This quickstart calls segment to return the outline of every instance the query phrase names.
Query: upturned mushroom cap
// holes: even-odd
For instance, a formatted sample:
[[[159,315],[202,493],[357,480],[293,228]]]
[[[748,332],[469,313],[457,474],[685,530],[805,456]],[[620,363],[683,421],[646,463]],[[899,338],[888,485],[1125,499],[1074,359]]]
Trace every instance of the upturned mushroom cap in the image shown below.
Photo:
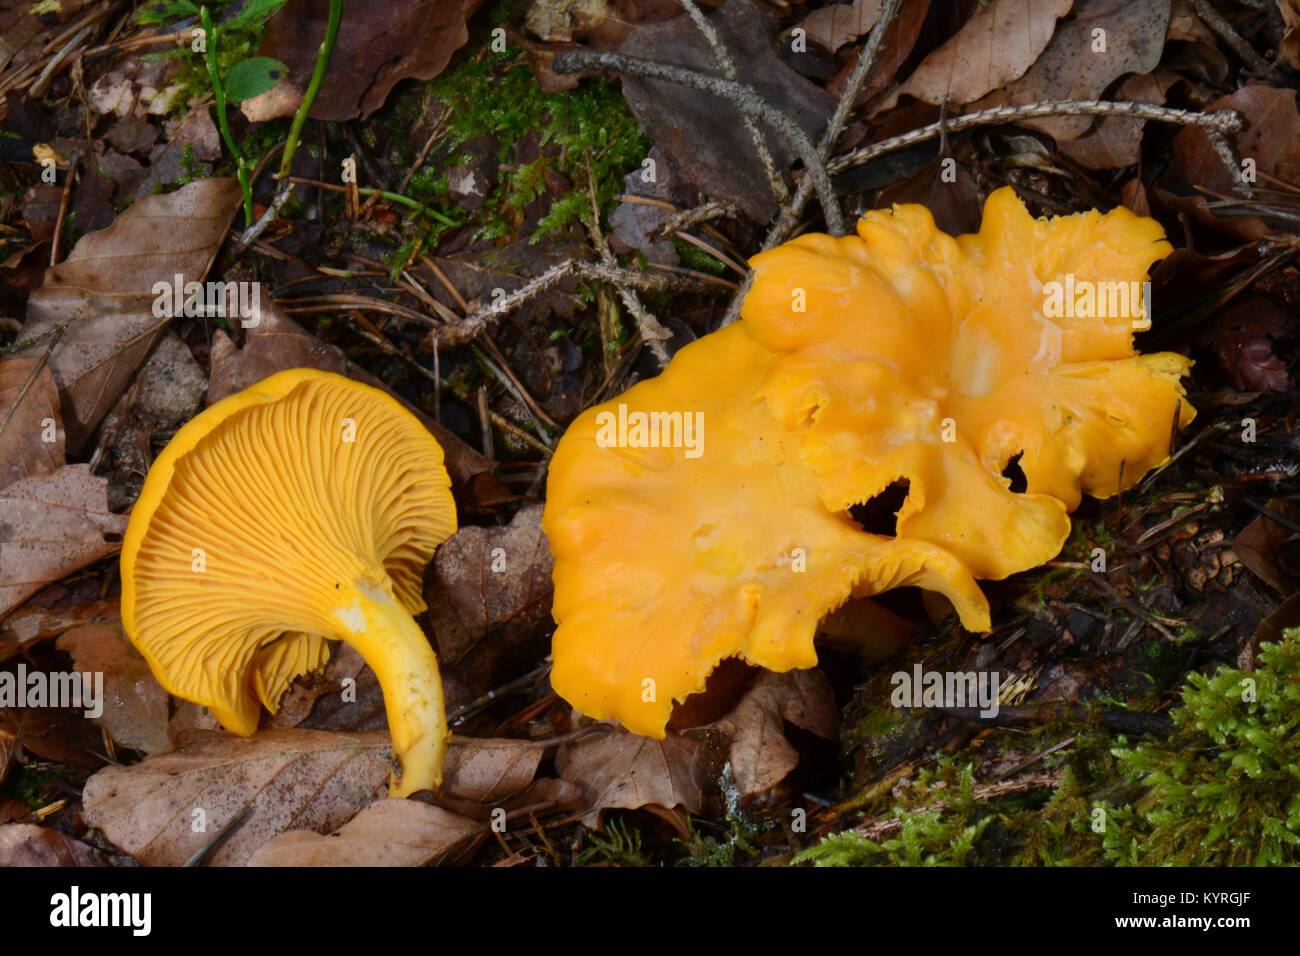
[[[988,630],[989,608],[974,579],[995,579],[1039,565],[1060,551],[1082,493],[1111,495],[1168,457],[1171,427],[1192,419],[1178,380],[1191,363],[1179,355],[1136,355],[1131,335],[1145,315],[1046,317],[1044,292],[1049,282],[1140,283],[1152,262],[1170,251],[1157,224],[1123,210],[1036,221],[1008,188],[990,196],[981,233],[954,239],[937,230],[928,211],[917,205],[866,214],[853,237],[805,236],[753,258],[754,280],[738,322],[685,347],[660,376],[584,413],[565,434],[551,463],[544,526],[556,560],[552,686],[591,717],[615,718],[635,732],[661,738],[674,702],[701,690],[715,664],[731,655],[775,671],[814,666],[817,624],[848,600],[911,584],[947,595],[968,630]],[[864,532],[849,512],[901,480],[909,484],[893,538]],[[701,416],[701,447],[639,447],[631,422]],[[1016,454],[1029,483],[1025,493],[1013,493],[1003,471]]]
[[[455,508],[441,448],[425,428],[390,395],[332,373],[298,369],[281,372],[208,408],[181,429],[154,463],[131,517],[122,548],[122,611],[125,630],[168,692],[209,707],[227,729],[245,736],[257,729],[261,703],[273,711],[293,677],[322,668],[330,655],[327,640],[345,640],[360,652],[379,678],[402,774],[391,790],[397,796],[440,784],[446,736],[440,678],[434,652],[412,616],[423,611],[422,572],[438,545],[456,530]]]

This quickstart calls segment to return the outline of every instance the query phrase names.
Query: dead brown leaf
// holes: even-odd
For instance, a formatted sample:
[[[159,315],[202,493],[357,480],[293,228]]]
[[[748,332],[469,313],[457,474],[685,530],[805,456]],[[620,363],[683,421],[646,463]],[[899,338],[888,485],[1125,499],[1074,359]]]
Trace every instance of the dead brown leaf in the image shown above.
[[[1114,81],[1126,73],[1149,73],[1159,62],[1170,17],[1170,0],[1075,0],[1072,16],[1060,21],[1047,47],[1022,77],[970,105],[972,110],[1050,100],[1095,99]],[[1089,128],[1092,121],[1088,116],[1060,116],[1018,122],[1038,129],[1061,141],[1077,137]]]
[[[785,721],[826,739],[834,739],[838,733],[838,714],[831,685],[819,669],[782,673],[762,672],[733,712],[709,726],[727,734],[730,739],[729,757],[737,787],[746,795],[763,792],[776,785],[798,765],[799,754],[782,733]]]
[[[51,370],[36,357],[16,357],[0,364],[0,490],[20,479],[53,472],[64,464],[64,434],[59,426],[59,396]]]
[[[107,730],[118,745],[153,753],[170,749],[168,736],[169,704],[168,694],[153,676],[147,664],[127,640],[119,624],[90,624],[71,629],[58,639],[56,646],[71,655],[78,671],[103,673],[103,713],[93,721]]]
[[[588,809],[582,822],[593,829],[599,824],[601,810],[617,808],[634,809],[653,804],[666,808],[680,806],[690,813],[700,813],[704,791],[694,775],[700,748],[698,743],[674,732],[659,740],[630,733],[615,722],[603,722],[609,725],[609,732],[587,736],[560,747],[556,757],[556,767],[561,777],[582,787]]]
[[[766,222],[778,209],[740,113],[725,101],[664,81],[622,76],[622,90],[630,108],[647,135],[666,151],[698,188],[707,196],[733,202],[755,221]],[[739,81],[752,85],[767,102],[787,115],[815,140],[824,127],[836,104],[833,97],[783,63],[775,52],[776,20],[750,0],[730,0],[708,16],[723,43],[731,50]],[[623,54],[717,74],[716,58],[708,43],[687,16],[664,22],[641,25],[632,31],[619,49]],[[788,170],[794,158],[793,149],[781,137],[764,132],[778,172]]]
[[[0,868],[13,867],[90,867],[107,866],[107,861],[103,853],[54,829],[30,824],[0,824]]]
[[[552,557],[540,525],[542,508],[540,504],[522,508],[506,528],[464,527],[439,547],[434,559],[434,572],[426,584],[425,595],[441,658],[477,689],[484,690],[516,675],[545,654],[544,643],[550,619]]]
[[[8,728],[0,727],[0,784],[2,784],[15,760],[18,746],[16,736]]]
[[[797,26],[806,32],[806,37],[832,53],[870,31],[878,16],[883,0],[852,0],[852,2],[827,5],[807,15]]]
[[[1060,142],[1058,146],[1062,153],[1089,169],[1106,170],[1134,165],[1140,160],[1140,149],[1146,121],[1139,119],[1116,117],[1107,117],[1100,119],[1095,129],[1076,139]],[[1164,103],[1166,92],[1179,77],[1169,71],[1162,70],[1149,74],[1136,74],[1125,79],[1114,93],[1114,100],[1160,105]]]
[[[61,417],[68,454],[77,456],[170,319],[154,315],[154,283],[171,281],[180,274],[185,282],[201,280],[214,260],[242,198],[235,179],[199,179],[170,194],[145,197],[132,205],[109,228],[82,236],[64,263],[47,270],[44,285],[32,294],[18,339],[43,338],[18,356],[41,357],[59,335],[48,362],[60,395]]]
[[[247,866],[424,866],[460,845],[486,836],[485,824],[418,801],[402,799],[385,799],[372,804],[332,834],[326,836],[311,830],[294,829],[273,838],[250,856]]]
[[[42,595],[36,597],[6,616],[0,624],[0,662],[24,651],[27,646],[56,637],[68,630],[79,625],[120,620],[120,601],[117,597],[63,606],[45,607],[38,603]]]
[[[119,550],[127,518],[108,512],[106,480],[92,475],[87,465],[67,465],[50,474],[21,480],[0,491],[0,618],[30,595],[66,575]]]
[[[86,823],[101,830],[115,844],[147,865],[180,865],[247,806],[251,811],[206,862],[211,865],[244,865],[256,850],[290,828],[331,833],[385,793],[392,764],[391,740],[386,732],[346,733],[284,728],[261,731],[247,739],[223,732],[192,730],[177,734],[175,751],[150,756],[136,765],[104,768],[87,782],[83,793]],[[532,782],[544,748],[517,741],[486,739],[451,743],[442,793],[453,800],[492,803],[523,791]]]
[[[275,373],[286,369],[303,367],[339,373],[375,387],[384,388],[382,384],[348,359],[341,349],[321,341],[274,308],[268,306],[261,309],[258,324],[245,330],[245,345],[240,349],[222,330],[214,333],[210,355],[209,387],[207,401],[210,405]],[[420,419],[442,446],[447,469],[458,497],[480,477],[489,475],[493,462],[466,444],[457,436],[420,411],[408,405],[408,409]]]
[[[993,90],[999,90],[1024,75],[1044,51],[1052,37],[1059,19],[1069,12],[1074,0],[996,0],[978,10],[956,35],[924,59],[899,91],[932,104],[947,102],[958,105],[973,102]]]
[[[346,6],[329,68],[309,114],[312,119],[342,121],[366,117],[382,106],[392,87],[404,79],[430,80],[441,73],[454,53],[468,41],[467,19],[479,8],[483,0],[441,0],[435,4],[416,0],[373,0],[369,3]],[[276,87],[242,104],[241,109],[251,122],[263,122],[295,113],[313,73],[318,49],[325,38],[330,4],[325,0],[289,0],[270,21],[257,55],[277,59],[287,67],[288,75]]]
[[[1243,565],[1285,597],[1300,591],[1300,536],[1265,515],[1259,515],[1239,533],[1233,543],[1233,550]],[[1300,522],[1300,506],[1286,499],[1272,499],[1264,506],[1270,511],[1292,522]]]
[[[904,4],[885,31],[873,71],[860,96],[861,101],[869,101],[891,85],[897,72],[912,52],[926,20],[931,0],[914,0]],[[863,51],[861,47],[842,68],[827,84],[827,91],[837,98],[841,97]]]

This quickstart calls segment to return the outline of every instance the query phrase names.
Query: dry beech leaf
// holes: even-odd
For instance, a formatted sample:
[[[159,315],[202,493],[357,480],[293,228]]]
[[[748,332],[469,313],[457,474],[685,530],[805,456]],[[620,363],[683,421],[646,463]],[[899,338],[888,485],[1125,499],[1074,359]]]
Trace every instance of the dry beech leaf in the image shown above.
[[[1051,40],[1058,20],[1070,10],[1074,0],[996,0],[991,4],[977,11],[958,33],[923,60],[899,91],[932,104],[966,104],[1021,77],[1035,62]]]
[[[37,604],[39,596],[16,609],[0,622],[0,662],[24,651],[25,646],[54,638],[76,626],[105,622],[120,622],[120,601],[117,597],[86,602],[64,607],[44,607]]]
[[[366,117],[382,106],[391,89],[403,79],[431,80],[444,70],[452,55],[469,40],[466,20],[478,9],[483,0],[375,0],[346,6],[330,65],[309,115],[312,119],[340,121]],[[241,109],[250,121],[261,122],[294,114],[300,104],[314,68],[318,49],[325,37],[330,5],[328,0],[289,0],[270,21],[257,55],[276,59],[286,65],[289,76],[274,88],[243,103]]]
[[[103,674],[103,713],[93,721],[107,730],[117,745],[154,753],[169,749],[171,745],[168,735],[169,696],[153,676],[147,664],[128,642],[119,623],[113,624],[90,624],[71,629],[58,639],[56,646],[72,656],[76,669],[81,672],[98,672]]]
[[[903,6],[885,30],[872,73],[860,96],[860,102],[868,102],[891,86],[897,72],[910,55],[918,39],[927,17],[931,0],[912,0]],[[864,51],[864,43],[849,59],[838,73],[827,82],[826,90],[837,98],[842,96],[860,57]]]
[[[0,491],[0,618],[30,595],[73,572],[119,550],[127,518],[108,512],[106,479],[92,475],[87,465],[66,465],[51,474],[21,480]]]
[[[729,757],[737,786],[746,795],[766,791],[778,783],[797,766],[800,757],[783,734],[783,723],[788,722],[826,739],[834,739],[838,732],[838,715],[830,683],[818,668],[777,674],[765,671],[758,677],[732,713],[708,726],[728,734],[731,742]]]
[[[170,319],[154,315],[154,284],[181,275],[185,282],[202,280],[221,246],[242,196],[235,179],[200,179],[170,194],[145,197],[131,206],[107,229],[87,234],[78,241],[66,261],[48,270],[41,288],[32,293],[18,340],[57,334],[60,326],[64,328],[48,361],[60,397],[61,419],[69,455],[78,455],[104,415],[118,399],[132,374]],[[42,339],[17,356],[38,357],[47,353],[51,339]]]
[[[820,8],[807,15],[797,26],[804,29],[808,38],[832,53],[870,31],[878,16],[883,0],[854,0],[850,3],[837,3]]]
[[[13,823],[0,825],[0,868],[19,867],[93,867],[106,866],[107,862],[103,853],[54,829],[30,824]]]
[[[210,355],[210,369],[207,401],[210,405],[275,373],[289,368],[309,368],[338,373],[386,391],[385,386],[347,358],[340,348],[320,341],[273,307],[262,307],[256,318],[258,323],[245,330],[245,344],[241,349],[221,330],[214,333]],[[458,497],[475,479],[489,474],[493,463],[424,413],[408,405],[408,409],[426,426],[443,448],[446,467]]]
[[[16,757],[18,744],[16,736],[8,728],[0,726],[0,785],[4,781]]]
[[[1250,522],[1237,536],[1233,543],[1233,550],[1243,565],[1285,597],[1300,591],[1300,536],[1265,515],[1260,515]],[[1300,506],[1284,499],[1271,499],[1266,506],[1268,510],[1292,522],[1300,520]]]
[[[248,739],[217,731],[191,730],[177,733],[175,751],[151,756],[132,766],[104,768],[89,779],[83,792],[85,822],[101,830],[109,840],[147,865],[181,865],[248,805],[252,810],[205,862],[209,865],[244,865],[255,851],[289,828],[331,833],[386,793],[392,762],[391,740],[387,733],[347,733],[281,728],[261,731]],[[443,791],[449,798],[465,800],[501,800],[529,787],[544,749],[519,741],[479,740],[451,743]]]
[[[555,764],[561,777],[582,787],[588,810],[583,819],[584,824],[593,828],[598,825],[601,811],[607,809],[634,809],[654,804],[668,809],[679,805],[689,813],[699,813],[702,806],[702,790],[694,775],[699,744],[674,732],[659,740],[630,733],[615,722],[605,721],[610,731],[585,737],[559,748]]]
[[[279,835],[257,850],[248,861],[248,866],[423,866],[460,845],[484,837],[486,828],[483,823],[419,801],[404,799],[384,799],[372,804],[332,834],[325,836],[310,830],[292,830]]]
[[[971,110],[1049,100],[1096,100],[1111,83],[1126,73],[1149,73],[1159,62],[1170,17],[1170,0],[1076,0],[1072,16],[1059,22],[1050,42],[1025,75],[970,106]],[[1090,128],[1092,116],[1059,116],[1017,122],[1038,129],[1061,141],[1075,138]],[[1097,48],[1104,41],[1104,52]]]
[[[440,546],[434,557],[434,571],[425,589],[430,621],[436,634],[439,657],[479,690],[509,679],[547,652],[544,646],[532,647],[549,632],[553,559],[540,526],[542,506],[538,504],[522,508],[505,528],[464,527]]]
[[[0,490],[20,479],[52,472],[65,463],[63,430],[57,426],[59,419],[59,398],[53,375],[43,358],[24,356],[0,362]]]
[[[1106,170],[1134,165],[1140,160],[1140,150],[1145,123],[1141,118],[1105,117],[1100,119],[1095,129],[1077,139],[1063,141],[1057,145],[1062,153],[1089,169]],[[1113,100],[1160,105],[1164,103],[1166,91],[1179,77],[1170,71],[1159,71],[1152,74],[1136,74],[1124,80],[1114,94]]]

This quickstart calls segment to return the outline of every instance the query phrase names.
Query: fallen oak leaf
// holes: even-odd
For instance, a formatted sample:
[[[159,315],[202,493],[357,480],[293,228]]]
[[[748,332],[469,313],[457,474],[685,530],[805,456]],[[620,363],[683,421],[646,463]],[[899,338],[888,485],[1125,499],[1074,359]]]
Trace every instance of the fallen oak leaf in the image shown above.
[[[92,475],[88,465],[66,465],[51,474],[23,479],[0,491],[0,618],[39,589],[119,550],[126,517],[108,512],[106,479]]]
[[[310,830],[294,829],[274,837],[251,855],[247,866],[423,866],[467,844],[486,838],[487,826],[483,823],[419,801],[404,799],[382,799],[364,809],[351,820],[328,836]]]
[[[171,746],[168,734],[169,696],[150,671],[149,666],[128,642],[119,622],[111,624],[88,624],[71,629],[58,638],[56,646],[72,656],[77,671],[103,674],[102,714],[91,719],[105,729],[118,745],[151,753],[167,750]]]
[[[178,274],[184,282],[201,281],[215,258],[242,198],[235,179],[200,179],[170,194],[149,196],[131,205],[109,228],[82,236],[64,262],[47,270],[43,286],[31,294],[18,342],[31,341],[30,347],[0,361],[0,365],[24,358],[42,358],[49,351],[48,363],[59,392],[61,417],[68,454],[79,454],[105,414],[117,400],[127,382],[171,318],[155,314],[157,282],[171,283]]]
[[[546,652],[543,644],[549,632],[553,560],[540,526],[542,506],[538,504],[522,508],[505,528],[464,527],[438,547],[425,591],[430,620],[437,639],[439,658],[480,691],[497,686],[527,670]]]
[[[14,823],[0,825],[0,868],[17,867],[96,867],[109,865],[103,853],[54,829],[31,824]]]

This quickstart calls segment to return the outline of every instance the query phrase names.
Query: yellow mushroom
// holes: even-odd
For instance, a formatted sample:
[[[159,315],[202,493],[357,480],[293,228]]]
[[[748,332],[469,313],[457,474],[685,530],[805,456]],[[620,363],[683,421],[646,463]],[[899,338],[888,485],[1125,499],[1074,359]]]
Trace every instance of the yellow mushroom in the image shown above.
[[[329,656],[328,640],[344,640],[359,652],[379,679],[401,774],[392,781],[392,797],[440,786],[447,736],[440,674],[434,651],[413,616],[426,608],[421,594],[422,572],[438,545],[456,530],[456,514],[441,448],[419,421],[384,392],[331,373],[299,368],[282,372],[213,405],[184,426],[153,464],[131,516],[121,555],[123,624],[128,635],[169,693],[207,706],[227,729],[245,736],[257,730],[261,703],[273,712],[293,677],[323,668]]]

